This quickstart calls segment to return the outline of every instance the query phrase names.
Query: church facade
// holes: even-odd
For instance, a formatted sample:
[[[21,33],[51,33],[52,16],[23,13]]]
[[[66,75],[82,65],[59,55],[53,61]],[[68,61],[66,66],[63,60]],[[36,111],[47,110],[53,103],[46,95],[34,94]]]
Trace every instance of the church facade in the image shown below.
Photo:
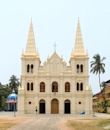
[[[92,91],[89,84],[89,67],[88,62],[89,58],[87,52],[85,51],[81,32],[79,20],[78,22],[76,32],[75,45],[70,57],[69,65],[58,55],[56,51],[55,50],[51,56],[47,58],[46,62],[42,65],[41,66],[41,62],[40,57],[36,48],[34,34],[32,22],[30,24],[28,35],[27,43],[26,47],[25,52],[22,53],[21,60],[21,86],[19,87],[18,94],[18,112],[27,114],[29,113],[31,114],[36,112],[39,114],[78,114],[83,113],[88,114],[92,114]]]

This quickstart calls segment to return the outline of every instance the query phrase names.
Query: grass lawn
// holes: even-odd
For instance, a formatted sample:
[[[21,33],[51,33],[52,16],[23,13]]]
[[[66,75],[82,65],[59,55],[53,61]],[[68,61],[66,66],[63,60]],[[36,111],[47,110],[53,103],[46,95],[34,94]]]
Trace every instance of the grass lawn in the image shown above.
[[[72,128],[75,130],[104,130],[104,127],[108,125],[110,125],[110,119],[95,119],[93,120],[70,120],[67,122],[68,128],[69,126],[72,130]],[[109,130],[110,130],[110,129],[106,129]]]

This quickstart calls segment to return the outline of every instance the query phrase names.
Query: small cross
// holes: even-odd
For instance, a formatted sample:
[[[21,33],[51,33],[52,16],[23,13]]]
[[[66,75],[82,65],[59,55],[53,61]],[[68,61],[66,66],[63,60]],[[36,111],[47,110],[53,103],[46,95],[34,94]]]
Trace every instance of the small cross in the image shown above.
[[[56,43],[55,41],[54,48],[54,52],[56,52]]]

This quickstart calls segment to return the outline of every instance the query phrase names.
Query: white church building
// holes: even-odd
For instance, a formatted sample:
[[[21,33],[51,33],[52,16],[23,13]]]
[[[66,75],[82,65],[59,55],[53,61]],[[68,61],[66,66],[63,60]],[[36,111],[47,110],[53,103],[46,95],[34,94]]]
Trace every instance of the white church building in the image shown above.
[[[87,52],[85,51],[81,32],[79,20],[78,21],[76,32],[75,44],[70,57],[69,63],[66,63],[63,59],[63,58],[58,55],[56,51],[54,51],[52,55],[45,60],[47,61],[43,64],[41,64],[41,60],[37,50],[36,47],[33,28],[32,21],[30,24],[27,42],[25,52],[22,53],[21,60],[21,86],[19,87],[18,94],[18,112],[28,114],[34,114],[36,109],[37,109],[37,114],[79,114],[84,112],[86,114],[92,114],[92,91],[89,84],[89,67],[88,62],[89,58]],[[44,44],[45,48],[46,50],[46,46]]]

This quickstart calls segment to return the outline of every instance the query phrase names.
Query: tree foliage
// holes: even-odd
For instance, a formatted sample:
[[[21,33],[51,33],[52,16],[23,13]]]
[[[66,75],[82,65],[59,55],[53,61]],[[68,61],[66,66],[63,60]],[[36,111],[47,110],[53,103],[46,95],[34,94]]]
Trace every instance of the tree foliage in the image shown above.
[[[5,85],[4,86],[1,82],[0,85],[0,110],[4,110],[6,106],[6,102],[8,95],[12,93],[13,89],[14,89],[17,94],[18,92],[19,81],[18,78],[14,75],[12,75],[9,80],[9,83]]]
[[[4,110],[6,105],[6,100],[8,96],[11,92],[12,90],[11,89],[8,85],[4,85],[0,84],[0,110]]]
[[[15,90],[16,93],[18,93],[19,80],[15,75],[12,75],[9,80],[9,85],[12,90]]]
[[[91,61],[91,66],[90,64],[91,69],[90,72],[92,72],[94,74],[98,75],[99,79],[99,84],[101,90],[101,88],[100,77],[101,73],[105,73],[105,63],[102,62],[107,58],[104,57],[100,58],[102,57],[98,54],[95,54],[93,57],[93,61]]]

